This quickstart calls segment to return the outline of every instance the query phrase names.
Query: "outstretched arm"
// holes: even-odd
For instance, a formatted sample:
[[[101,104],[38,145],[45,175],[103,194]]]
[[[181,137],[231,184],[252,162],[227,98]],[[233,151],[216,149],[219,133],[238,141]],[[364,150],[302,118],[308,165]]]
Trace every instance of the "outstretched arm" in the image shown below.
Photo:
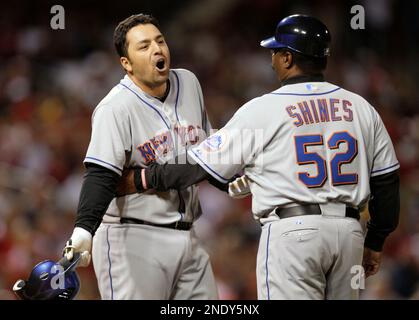
[[[204,180],[208,180],[215,187],[223,191],[228,192],[228,183],[224,184],[215,179],[209,174],[199,165],[188,160],[186,163],[179,164],[178,158],[176,158],[174,163],[167,163],[162,165],[155,163],[150,164],[146,169],[138,168],[132,169],[125,171],[118,184],[117,189],[117,195],[120,196],[144,191],[148,189],[154,189],[158,191],[167,191],[171,189],[183,190]]]
[[[171,189],[183,190],[192,185],[200,182],[210,177],[208,173],[197,164],[186,163],[186,164],[167,164],[160,165],[156,163],[152,163],[147,169],[138,170],[137,168],[134,174],[134,179],[137,190],[146,189],[155,189],[158,191],[167,191]]]

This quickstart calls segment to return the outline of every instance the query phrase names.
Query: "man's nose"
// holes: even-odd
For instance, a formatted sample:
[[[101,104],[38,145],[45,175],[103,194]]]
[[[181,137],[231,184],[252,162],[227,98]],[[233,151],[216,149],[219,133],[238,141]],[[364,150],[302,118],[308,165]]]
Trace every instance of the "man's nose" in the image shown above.
[[[161,53],[162,51],[162,49],[160,45],[155,41],[152,42],[153,52],[154,54]]]

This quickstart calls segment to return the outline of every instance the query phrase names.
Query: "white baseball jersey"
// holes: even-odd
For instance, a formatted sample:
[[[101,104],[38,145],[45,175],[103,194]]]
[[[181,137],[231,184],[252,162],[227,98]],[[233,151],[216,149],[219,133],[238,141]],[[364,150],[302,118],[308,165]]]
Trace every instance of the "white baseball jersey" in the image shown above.
[[[242,106],[222,129],[208,138],[198,146],[189,150],[188,154],[195,160],[210,174],[221,182],[225,182],[235,174],[243,170],[250,180],[250,188],[253,195],[252,209],[256,219],[260,219],[264,223],[269,220],[264,219],[276,206],[291,206],[296,203],[317,203],[340,202],[356,208],[364,206],[368,200],[370,192],[369,185],[369,177],[387,173],[400,168],[389,136],[380,117],[374,108],[360,96],[327,82],[311,82],[286,85],[275,91],[254,99]]]
[[[84,162],[96,163],[121,175],[124,167],[145,167],[152,161],[163,163],[185,152],[189,145],[193,145],[203,140],[211,128],[204,107],[201,87],[195,75],[189,71],[182,69],[175,69],[170,71],[169,79],[170,83],[170,90],[164,102],[145,93],[126,76],[109,93],[98,105],[94,111],[92,118],[92,130],[91,139]],[[134,194],[116,198],[111,203],[104,218],[105,222],[107,216],[135,218],[158,224],[166,224],[178,221],[193,221],[201,214],[196,185],[180,192],[173,190],[166,192],[158,192],[151,190],[141,194]]]

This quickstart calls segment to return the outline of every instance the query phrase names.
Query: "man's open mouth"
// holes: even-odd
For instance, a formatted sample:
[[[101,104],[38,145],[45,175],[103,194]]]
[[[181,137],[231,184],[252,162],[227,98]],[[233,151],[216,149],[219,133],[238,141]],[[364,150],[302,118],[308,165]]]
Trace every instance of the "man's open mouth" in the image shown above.
[[[156,64],[156,68],[160,71],[163,71],[165,68],[165,60],[162,58],[158,60]]]

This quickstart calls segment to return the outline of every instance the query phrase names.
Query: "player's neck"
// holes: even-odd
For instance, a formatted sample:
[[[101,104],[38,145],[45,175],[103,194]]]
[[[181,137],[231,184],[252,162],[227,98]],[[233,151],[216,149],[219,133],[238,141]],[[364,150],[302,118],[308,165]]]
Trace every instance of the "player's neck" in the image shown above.
[[[162,102],[164,102],[166,99],[169,93],[170,89],[170,82],[168,79],[166,82],[166,89],[163,95],[164,96],[155,96],[155,98],[156,98]]]
[[[281,86],[292,84],[307,82],[321,82],[325,81],[324,78],[323,74],[298,74],[300,75],[295,75],[291,77],[289,77],[281,81]]]
[[[132,81],[137,86],[144,92],[149,95],[154,97],[162,101],[167,97],[169,91],[170,85],[168,80],[160,85],[159,86],[151,87],[139,81],[134,77],[128,74],[129,77]]]

